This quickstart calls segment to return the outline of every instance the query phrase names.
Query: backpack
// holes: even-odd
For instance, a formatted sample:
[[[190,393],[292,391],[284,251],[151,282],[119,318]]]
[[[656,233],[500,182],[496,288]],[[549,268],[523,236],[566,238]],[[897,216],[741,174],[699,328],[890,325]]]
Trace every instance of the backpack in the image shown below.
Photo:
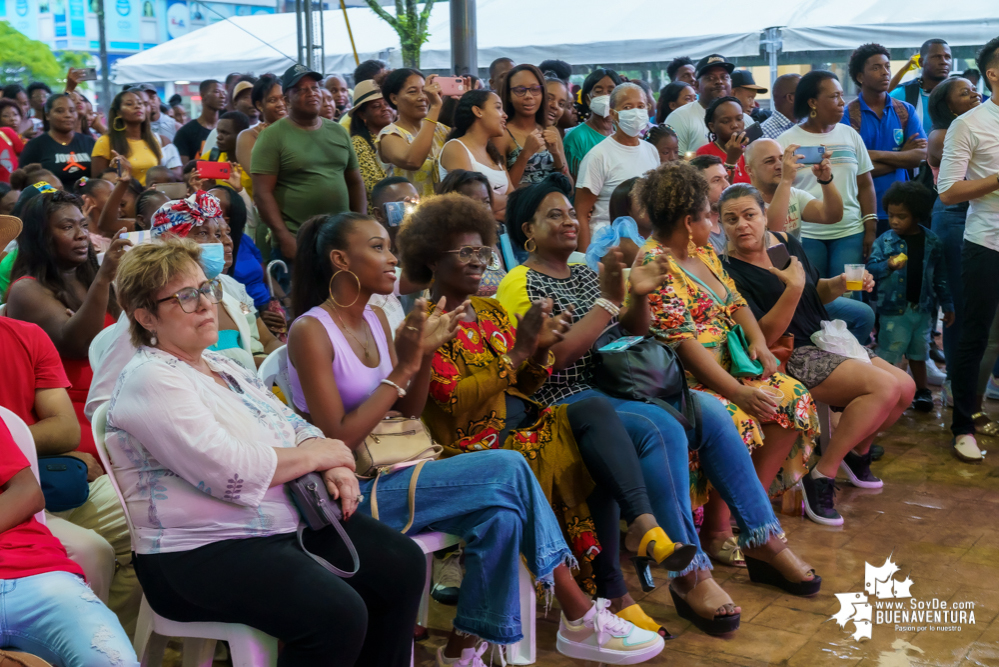
[[[852,101],[848,104],[846,109],[851,126],[856,131],[860,133],[862,114],[858,98]],[[888,98],[897,117],[903,130],[907,127],[909,118],[909,113],[907,108],[903,102],[889,95]],[[908,99],[909,93],[906,89],[906,95]],[[918,102],[918,87],[916,91]]]

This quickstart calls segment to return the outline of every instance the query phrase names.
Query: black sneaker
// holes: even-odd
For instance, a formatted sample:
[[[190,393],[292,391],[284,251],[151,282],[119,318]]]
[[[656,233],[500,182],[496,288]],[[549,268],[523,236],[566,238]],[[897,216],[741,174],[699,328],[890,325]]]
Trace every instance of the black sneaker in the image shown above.
[[[876,444],[872,444],[868,452],[872,461],[876,461],[882,458],[884,454],[884,448],[880,445]]]
[[[934,406],[932,394],[929,389],[918,389],[915,394],[914,399],[912,404],[912,408],[920,412],[928,412],[932,411]]]
[[[872,474],[870,470],[871,456],[870,452],[862,456],[850,450],[841,462],[840,467],[845,473],[850,483],[857,488],[875,489],[883,488],[883,482]]]
[[[839,526],[843,524],[843,517],[835,510],[834,501],[836,486],[834,479],[824,478],[814,479],[809,472],[800,480],[804,491],[804,506],[807,516],[813,521],[822,525]]]
[[[450,606],[457,606],[462,578],[462,568],[460,562],[462,553],[459,548],[455,547],[435,553],[433,558],[431,596],[438,603]]]

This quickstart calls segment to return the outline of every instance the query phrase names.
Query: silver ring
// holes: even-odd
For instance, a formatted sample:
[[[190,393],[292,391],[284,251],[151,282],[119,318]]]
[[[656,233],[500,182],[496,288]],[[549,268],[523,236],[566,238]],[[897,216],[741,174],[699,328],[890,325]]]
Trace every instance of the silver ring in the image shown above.
[[[408,330],[417,331],[420,330],[416,327],[411,326],[407,326],[406,329]]]
[[[356,497],[356,502],[359,504],[363,503],[364,498],[363,494],[360,495]]]

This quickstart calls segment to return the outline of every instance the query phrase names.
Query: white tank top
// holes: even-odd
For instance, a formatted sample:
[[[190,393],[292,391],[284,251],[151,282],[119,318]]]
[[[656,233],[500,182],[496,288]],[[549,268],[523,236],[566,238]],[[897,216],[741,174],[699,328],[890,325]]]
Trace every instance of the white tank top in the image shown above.
[[[505,170],[492,168],[484,164],[477,161],[468,147],[458,139],[454,139],[447,142],[442,149],[441,156],[444,148],[451,143],[457,143],[465,149],[468,155],[471,165],[471,170],[482,174],[486,177],[490,184],[493,194],[506,194],[509,186],[509,179]],[[442,182],[448,173],[438,158],[438,167],[440,179]]]

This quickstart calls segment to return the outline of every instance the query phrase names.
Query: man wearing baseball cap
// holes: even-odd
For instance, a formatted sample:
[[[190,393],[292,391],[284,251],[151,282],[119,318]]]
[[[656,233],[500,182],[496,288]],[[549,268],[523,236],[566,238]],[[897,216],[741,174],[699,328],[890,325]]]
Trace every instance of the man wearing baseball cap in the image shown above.
[[[711,54],[698,61],[694,74],[698,84],[698,99],[672,112],[669,117],[669,125],[676,131],[679,143],[679,150],[681,154],[694,151],[708,143],[708,131],[705,121],[705,110],[715,99],[733,94],[731,74],[736,67],[720,54]],[[746,114],[745,119],[747,125],[752,124],[753,120]]]
[[[300,226],[312,216],[321,214],[330,215],[348,211],[367,213],[367,199],[357,157],[346,129],[336,123],[320,117],[322,75],[296,63],[283,74],[281,81],[289,113],[261,133],[252,151],[251,170],[255,201],[262,219],[272,232],[272,259],[282,259],[289,263],[294,259],[297,248],[296,235]]]
[[[768,89],[756,84],[751,70],[740,69],[732,72],[731,77],[732,96],[738,98],[745,114],[749,114],[755,122],[761,122],[769,116],[755,102],[757,94],[767,94]]]

